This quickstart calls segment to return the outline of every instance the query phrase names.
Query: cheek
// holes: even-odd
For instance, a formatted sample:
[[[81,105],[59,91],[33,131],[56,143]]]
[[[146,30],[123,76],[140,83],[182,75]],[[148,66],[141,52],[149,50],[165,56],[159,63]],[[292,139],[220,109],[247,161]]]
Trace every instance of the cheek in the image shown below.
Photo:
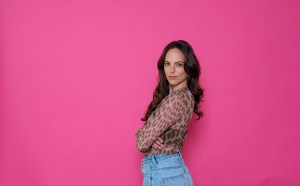
[[[187,75],[184,69],[182,69],[184,68],[180,69],[178,73],[180,74],[180,76],[186,77]]]
[[[165,67],[164,68],[164,74],[167,74],[167,71]]]

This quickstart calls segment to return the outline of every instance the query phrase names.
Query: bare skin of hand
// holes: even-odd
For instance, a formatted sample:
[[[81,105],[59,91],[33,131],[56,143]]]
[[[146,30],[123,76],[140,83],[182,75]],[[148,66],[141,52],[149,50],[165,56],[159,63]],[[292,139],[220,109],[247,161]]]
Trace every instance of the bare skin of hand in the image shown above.
[[[161,137],[160,137],[152,144],[152,148],[157,149],[155,150],[160,149],[164,148],[163,141]]]

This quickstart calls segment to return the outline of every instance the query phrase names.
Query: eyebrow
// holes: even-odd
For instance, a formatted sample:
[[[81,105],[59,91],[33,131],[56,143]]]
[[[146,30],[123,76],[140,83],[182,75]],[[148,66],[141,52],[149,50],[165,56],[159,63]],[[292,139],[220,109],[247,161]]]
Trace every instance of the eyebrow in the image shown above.
[[[184,63],[184,61],[183,61],[177,61],[174,63],[181,63],[179,62]],[[170,63],[170,62],[166,60],[163,62],[167,62]]]

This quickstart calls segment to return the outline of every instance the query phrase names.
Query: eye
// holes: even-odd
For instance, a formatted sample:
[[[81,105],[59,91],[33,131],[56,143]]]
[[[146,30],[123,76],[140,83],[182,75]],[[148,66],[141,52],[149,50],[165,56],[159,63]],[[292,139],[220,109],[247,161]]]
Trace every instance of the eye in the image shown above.
[[[181,63],[177,63],[176,66],[178,67],[182,67],[185,66]]]
[[[169,63],[168,62],[164,62],[164,66],[169,66]]]

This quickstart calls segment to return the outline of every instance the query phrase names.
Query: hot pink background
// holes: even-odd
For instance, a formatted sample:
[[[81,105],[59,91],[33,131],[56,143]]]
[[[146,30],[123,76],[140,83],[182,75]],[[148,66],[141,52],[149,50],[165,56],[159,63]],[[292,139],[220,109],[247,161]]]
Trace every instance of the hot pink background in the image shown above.
[[[300,68],[300,1],[269,1],[265,0],[245,1],[236,0],[190,1],[105,1],[63,0],[42,1],[0,0],[0,71],[1,83],[0,168],[0,186],[71,186],[126,185],[135,186],[143,184],[140,170],[142,154],[135,149],[135,133],[143,124],[140,120],[151,98],[156,82],[156,62],[164,46],[172,40],[183,39],[188,41],[193,47],[200,60],[202,68],[201,84],[205,89],[205,102],[201,107],[205,114],[203,119],[191,123],[182,153],[194,179],[195,185],[210,186],[300,186],[300,125],[300,80],[299,76]]]

